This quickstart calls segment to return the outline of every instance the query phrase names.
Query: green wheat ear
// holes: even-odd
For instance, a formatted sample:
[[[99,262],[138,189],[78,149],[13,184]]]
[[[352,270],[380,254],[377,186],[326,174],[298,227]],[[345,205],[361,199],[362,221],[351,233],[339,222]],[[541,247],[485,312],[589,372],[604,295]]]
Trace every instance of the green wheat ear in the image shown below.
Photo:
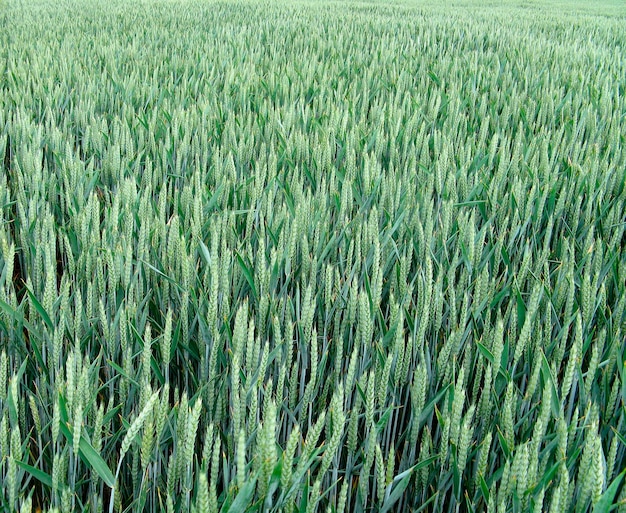
[[[139,433],[146,419],[151,415],[154,405],[159,397],[159,392],[155,391],[152,395],[140,413],[133,421],[125,435],[121,445],[118,464],[116,471],[115,477],[116,483],[119,476],[123,459],[135,438]],[[109,513],[113,513],[114,505],[115,489],[116,485],[112,487],[110,502]]]

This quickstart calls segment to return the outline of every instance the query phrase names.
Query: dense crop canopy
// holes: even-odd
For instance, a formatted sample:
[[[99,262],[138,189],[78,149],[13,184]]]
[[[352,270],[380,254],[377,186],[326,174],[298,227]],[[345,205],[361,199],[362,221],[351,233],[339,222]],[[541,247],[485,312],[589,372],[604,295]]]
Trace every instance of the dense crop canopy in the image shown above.
[[[114,1],[3,0],[0,11],[0,510],[223,512],[557,511],[626,511],[626,223],[626,11],[608,0],[600,6],[512,5],[482,6],[469,2],[443,8],[422,4],[170,0]]]

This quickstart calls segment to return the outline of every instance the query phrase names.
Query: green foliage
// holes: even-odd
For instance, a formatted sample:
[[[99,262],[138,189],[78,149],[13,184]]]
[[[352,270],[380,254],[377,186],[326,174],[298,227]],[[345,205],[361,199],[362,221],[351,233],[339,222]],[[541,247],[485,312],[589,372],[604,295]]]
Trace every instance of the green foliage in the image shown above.
[[[2,4],[0,40],[0,511],[245,511],[435,511],[613,511],[626,508],[626,351],[626,77],[624,8],[607,0],[600,17],[581,4],[571,13],[555,4],[479,6],[464,0],[453,6],[333,2],[93,1],[40,2]]]

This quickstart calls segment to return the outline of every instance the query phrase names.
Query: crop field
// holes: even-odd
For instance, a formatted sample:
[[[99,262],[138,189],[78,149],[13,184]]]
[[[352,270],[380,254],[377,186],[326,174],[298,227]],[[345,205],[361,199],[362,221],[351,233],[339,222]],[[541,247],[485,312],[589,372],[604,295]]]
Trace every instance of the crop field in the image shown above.
[[[0,512],[271,512],[626,513],[626,5],[622,2],[459,1],[441,6],[433,0],[400,2],[215,0],[0,0]]]

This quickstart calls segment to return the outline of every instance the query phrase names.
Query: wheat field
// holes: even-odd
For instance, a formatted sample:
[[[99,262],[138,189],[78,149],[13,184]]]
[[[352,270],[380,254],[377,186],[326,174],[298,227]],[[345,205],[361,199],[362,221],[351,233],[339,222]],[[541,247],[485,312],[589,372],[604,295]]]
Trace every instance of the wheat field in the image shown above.
[[[626,5],[612,0],[577,2],[525,0],[433,2],[206,0],[1,0],[0,11],[0,512],[347,512],[626,512],[626,40]]]

